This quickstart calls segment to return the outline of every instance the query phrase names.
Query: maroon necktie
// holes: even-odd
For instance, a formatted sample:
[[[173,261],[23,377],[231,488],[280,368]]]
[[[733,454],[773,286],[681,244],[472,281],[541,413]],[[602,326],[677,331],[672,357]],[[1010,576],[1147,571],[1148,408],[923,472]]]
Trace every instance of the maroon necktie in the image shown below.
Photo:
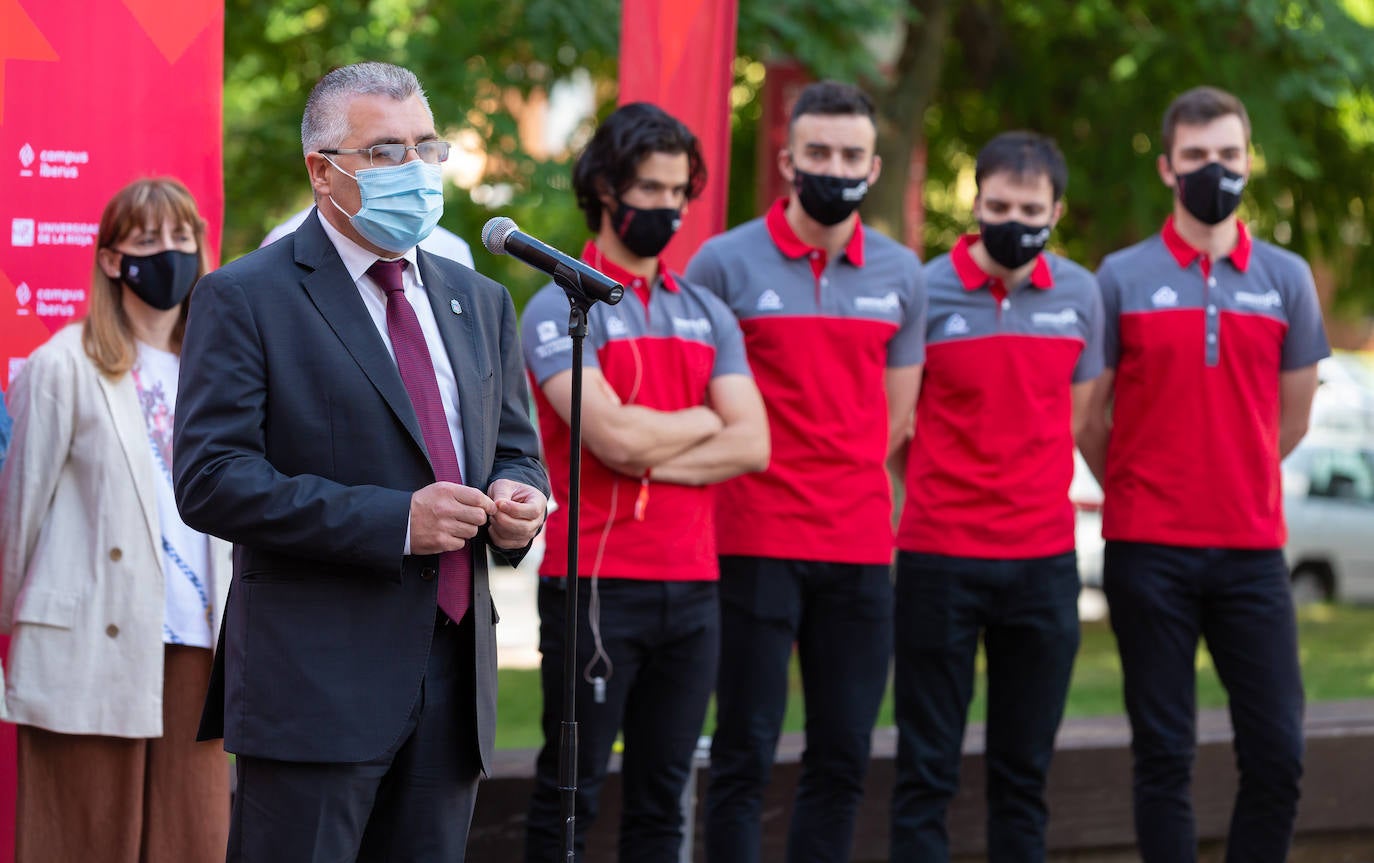
[[[389,261],[379,259],[366,271],[387,294],[387,327],[400,374],[416,414],[435,475],[436,480],[462,484],[462,477],[443,406],[432,360],[415,311],[404,295],[402,272],[408,263],[405,259]],[[471,603],[472,563],[471,546],[465,546],[462,550],[440,554],[438,604],[447,616],[455,622],[461,621]]]

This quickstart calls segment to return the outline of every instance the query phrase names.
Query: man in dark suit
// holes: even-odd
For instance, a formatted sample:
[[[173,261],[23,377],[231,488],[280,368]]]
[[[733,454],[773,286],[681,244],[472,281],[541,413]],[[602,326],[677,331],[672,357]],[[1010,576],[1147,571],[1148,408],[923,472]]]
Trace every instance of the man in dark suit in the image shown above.
[[[237,791],[229,847],[230,861],[462,860],[480,772],[491,762],[495,715],[495,621],[485,564],[488,546],[517,562],[543,523],[547,486],[531,427],[513,304],[503,287],[462,266],[415,249],[443,209],[439,164],[447,156],[418,80],[400,67],[370,62],[334,70],[317,83],[305,109],[301,138],[318,208],[293,235],[207,275],[196,288],[182,359],[175,443],[175,479],[179,507],[188,524],[236,543],[234,576],[202,730],[237,755]]]

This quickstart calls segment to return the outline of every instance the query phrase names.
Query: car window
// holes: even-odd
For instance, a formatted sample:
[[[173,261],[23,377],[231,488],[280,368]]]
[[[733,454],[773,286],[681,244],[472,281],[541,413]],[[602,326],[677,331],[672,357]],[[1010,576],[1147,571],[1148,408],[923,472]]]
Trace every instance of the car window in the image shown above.
[[[1345,500],[1370,502],[1374,501],[1374,453],[1350,449],[1324,449],[1312,451],[1310,458],[1310,482],[1308,492],[1310,496]]]

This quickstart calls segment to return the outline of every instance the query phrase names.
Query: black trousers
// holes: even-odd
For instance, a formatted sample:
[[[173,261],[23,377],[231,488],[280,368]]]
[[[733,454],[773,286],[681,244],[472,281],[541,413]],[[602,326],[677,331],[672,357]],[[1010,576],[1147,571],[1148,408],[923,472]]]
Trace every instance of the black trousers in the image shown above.
[[[722,659],[717,690],[717,724],[712,743],[710,781],[706,796],[706,838],[708,862],[760,860],[762,801],[775,756],[788,695],[788,670],[794,642],[799,655],[806,711],[806,747],[788,835],[788,861],[847,861],[869,761],[871,736],[886,684],[891,650],[892,595],[890,567],[729,556],[721,558]]]
[[[1197,859],[1196,827],[1191,798],[1191,774],[1196,748],[1196,654],[1202,637],[1228,696],[1240,779],[1229,828],[1226,856],[1228,863],[1257,863],[1286,860],[1292,837],[1302,771],[1304,699],[1288,570],[1280,550],[1208,549],[1109,541],[1105,548],[1104,585],[1122,663],[1125,700],[1132,730],[1134,812],[1138,845],[1144,863],[1186,863]]]
[[[1036,559],[992,560],[903,552],[898,555],[896,588],[895,715],[898,732],[897,774],[892,803],[891,860],[895,863],[943,863],[950,858],[946,813],[957,790],[968,708],[974,685],[976,654],[981,634],[986,654],[987,700],[986,744],[989,863],[1031,863],[1044,860],[1047,817],[1044,788],[1080,638],[1077,603],[1080,585],[1074,552]]]
[[[227,859],[231,863],[320,863],[410,861],[421,863],[462,863],[478,785],[480,758],[476,744],[474,633],[471,613],[459,625],[443,620],[436,627],[426,675],[408,727],[395,750],[376,760],[362,763],[299,763],[240,756],[236,760],[237,779]]]
[[[591,674],[604,677],[604,699],[596,699],[596,687],[582,675],[595,653],[588,615],[591,591],[588,578],[579,583],[577,714],[579,733],[575,847],[578,861],[584,853],[586,832],[598,815],[600,795],[616,736],[623,731],[622,810],[619,837],[620,863],[670,863],[677,861],[684,832],[681,802],[715,678],[720,646],[717,584],[713,581],[673,582],[600,578],[601,636],[612,666],[597,662]],[[545,578],[538,587],[544,744],[537,758],[535,783],[527,823],[525,857],[527,863],[556,863],[563,860],[558,767],[564,681],[566,584],[562,578]]]

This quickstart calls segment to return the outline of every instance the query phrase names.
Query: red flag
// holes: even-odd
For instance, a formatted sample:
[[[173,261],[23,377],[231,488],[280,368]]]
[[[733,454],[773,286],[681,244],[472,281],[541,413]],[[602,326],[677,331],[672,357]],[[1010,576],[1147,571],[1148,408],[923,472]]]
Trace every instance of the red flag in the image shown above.
[[[730,153],[730,92],[733,82],[737,17],[737,0],[626,0],[623,4],[620,58],[620,104],[638,101],[653,102],[684,122],[700,139],[709,181],[701,197],[692,203],[683,227],[664,253],[669,265],[680,270],[702,242],[724,229]]]

